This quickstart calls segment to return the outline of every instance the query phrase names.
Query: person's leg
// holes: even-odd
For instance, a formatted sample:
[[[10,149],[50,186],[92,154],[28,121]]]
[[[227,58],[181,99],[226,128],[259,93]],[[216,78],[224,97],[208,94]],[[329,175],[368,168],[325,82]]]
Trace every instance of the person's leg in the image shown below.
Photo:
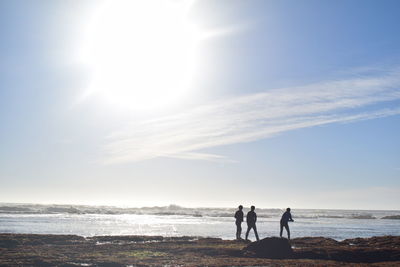
[[[236,239],[238,239],[239,226],[237,222],[236,225]]]
[[[257,241],[259,241],[259,238],[257,230],[256,225],[254,225],[253,228]]]
[[[280,237],[282,237],[283,228],[283,224],[281,222],[280,224]]]
[[[286,224],[285,226],[288,236],[289,241],[290,239],[290,232],[288,224]]]
[[[238,229],[239,231],[238,227],[238,223],[237,222],[235,223],[236,227],[236,240],[238,237]]]
[[[248,240],[248,236],[251,228],[248,224],[248,227],[246,233],[245,239]]]
[[[236,233],[236,238],[239,239],[240,239],[241,233],[241,229],[242,231],[241,227],[241,223],[236,223],[237,230]]]

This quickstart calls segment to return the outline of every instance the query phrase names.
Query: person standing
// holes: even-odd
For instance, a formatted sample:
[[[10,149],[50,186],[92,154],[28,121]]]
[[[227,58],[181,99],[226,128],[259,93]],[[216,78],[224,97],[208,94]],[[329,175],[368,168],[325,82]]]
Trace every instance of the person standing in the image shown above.
[[[257,217],[256,213],[254,212],[255,208],[255,206],[251,206],[251,210],[247,213],[247,217],[246,220],[248,228],[247,229],[246,236],[246,240],[248,240],[248,236],[251,229],[253,229],[256,237],[257,241],[259,241],[259,237],[257,231],[256,225]]]
[[[235,225],[236,223],[236,239],[241,239],[241,235],[242,229],[241,224],[243,221],[243,216],[244,218],[243,210],[242,212],[243,206],[241,205],[239,205],[238,209],[235,214],[234,217],[236,220]]]
[[[287,232],[288,238],[290,241],[290,232],[288,223],[289,221],[294,222],[294,221],[290,212],[292,210],[289,208],[287,208],[285,213],[282,216],[280,222],[280,235],[281,239],[282,237],[283,228],[285,228]]]

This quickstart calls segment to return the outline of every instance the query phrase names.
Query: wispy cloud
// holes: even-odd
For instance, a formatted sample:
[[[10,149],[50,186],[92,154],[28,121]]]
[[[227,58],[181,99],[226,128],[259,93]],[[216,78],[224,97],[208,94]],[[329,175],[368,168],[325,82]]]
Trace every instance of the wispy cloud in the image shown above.
[[[270,90],[262,93],[240,96],[197,107],[172,116],[168,116],[148,121],[134,122],[125,129],[112,134],[106,147],[107,155],[105,162],[114,163],[136,161],[162,157],[189,159],[226,160],[223,156],[201,153],[197,151],[218,146],[254,141],[270,137],[286,131],[332,123],[338,123],[351,122],[400,114],[400,105],[381,105],[400,99],[400,72],[396,70],[377,76],[372,76],[330,81],[295,87]]]

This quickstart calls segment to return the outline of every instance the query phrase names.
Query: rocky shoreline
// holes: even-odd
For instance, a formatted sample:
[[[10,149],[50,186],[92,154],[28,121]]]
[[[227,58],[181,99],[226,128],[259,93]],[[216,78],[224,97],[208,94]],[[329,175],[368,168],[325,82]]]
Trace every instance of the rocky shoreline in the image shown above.
[[[214,238],[146,236],[98,236],[86,238],[74,235],[46,235],[24,234],[0,234],[0,266],[61,266],[65,267],[80,266],[238,266],[344,266],[400,266],[400,236],[384,236],[368,238],[358,238],[339,241],[322,237],[305,237],[292,239],[289,245],[286,239],[268,238],[249,244],[249,242]]]

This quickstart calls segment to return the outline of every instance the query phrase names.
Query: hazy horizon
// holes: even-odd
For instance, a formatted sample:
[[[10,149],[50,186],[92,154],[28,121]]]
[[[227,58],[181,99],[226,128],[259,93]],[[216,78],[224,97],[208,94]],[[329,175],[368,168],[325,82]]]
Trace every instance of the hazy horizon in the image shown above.
[[[130,205],[126,204],[126,205],[120,204],[122,205],[102,204],[76,203],[58,203],[44,202],[40,203],[26,202],[0,202],[0,205],[26,205],[55,206],[77,206],[100,207],[107,207],[112,208],[131,209],[156,208],[173,208],[194,209],[198,208],[211,209],[237,209],[237,206],[189,206],[181,205],[178,203],[172,203],[164,205],[148,205],[140,206]],[[290,207],[294,212],[297,210],[327,210],[350,211],[400,211],[400,209],[364,209],[342,208],[316,208]],[[256,209],[269,210],[278,210],[283,211],[288,207],[277,207],[257,206]],[[248,206],[244,206],[244,210],[250,210],[251,204]]]
[[[233,206],[228,207],[206,206],[185,206],[177,204],[172,203],[168,205],[140,206],[121,205],[93,204],[89,204],[57,203],[20,203],[0,202],[0,209],[5,206],[8,207],[7,205],[16,206],[34,206],[53,207],[58,206],[67,208],[68,207],[76,207],[103,208],[107,208],[125,210],[141,210],[158,208],[162,209],[171,210],[177,209],[176,210],[182,209],[187,210],[203,209],[208,210],[237,210],[237,207]],[[384,210],[386,209],[356,209],[344,208],[340,209],[334,208],[311,208],[291,207],[293,213],[304,211],[338,211],[373,212],[395,212],[394,215],[398,216],[396,212],[399,212],[400,210],[392,209]],[[264,211],[269,210],[284,212],[287,207],[271,207],[257,206],[256,210],[260,211],[260,210]],[[244,206],[243,209],[245,211],[250,210],[250,206]],[[228,217],[232,217],[230,214]]]

